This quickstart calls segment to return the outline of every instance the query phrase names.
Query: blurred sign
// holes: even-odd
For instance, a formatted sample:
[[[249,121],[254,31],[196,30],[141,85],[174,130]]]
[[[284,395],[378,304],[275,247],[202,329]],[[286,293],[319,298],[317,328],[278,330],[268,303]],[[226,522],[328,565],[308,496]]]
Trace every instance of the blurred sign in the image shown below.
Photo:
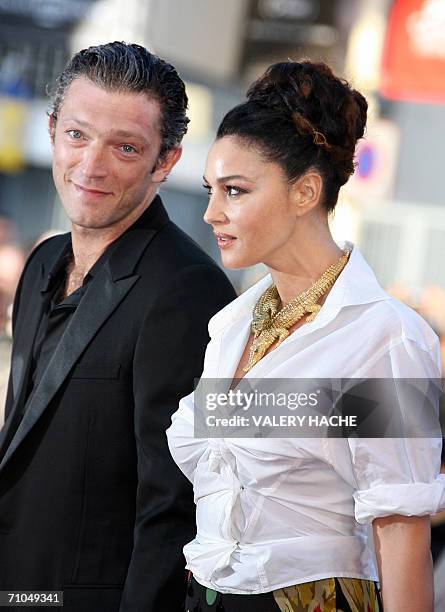
[[[383,58],[382,75],[380,90],[383,96],[391,99],[431,103],[445,103],[445,0],[396,0],[390,15]]]
[[[20,170],[25,166],[24,141],[24,131],[27,115],[27,103],[17,98],[4,96],[0,96],[0,171],[5,172],[15,172]]]
[[[398,159],[400,135],[397,125],[392,121],[385,119],[375,119],[368,128],[364,139],[360,141],[357,147],[355,159],[357,166],[354,174],[342,190],[344,194],[359,202],[370,201],[375,204],[392,198]]]

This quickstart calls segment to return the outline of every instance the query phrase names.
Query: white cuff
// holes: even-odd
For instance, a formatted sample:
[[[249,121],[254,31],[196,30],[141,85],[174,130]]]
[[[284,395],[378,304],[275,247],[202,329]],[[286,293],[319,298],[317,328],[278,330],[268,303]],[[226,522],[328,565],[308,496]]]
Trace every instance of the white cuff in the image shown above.
[[[445,507],[445,475],[439,475],[433,483],[427,483],[417,482],[405,484],[391,484],[379,485],[367,490],[356,490],[353,495],[355,502],[355,517],[358,523],[364,524],[371,523],[374,518],[397,514],[407,516],[419,516],[433,514]]]

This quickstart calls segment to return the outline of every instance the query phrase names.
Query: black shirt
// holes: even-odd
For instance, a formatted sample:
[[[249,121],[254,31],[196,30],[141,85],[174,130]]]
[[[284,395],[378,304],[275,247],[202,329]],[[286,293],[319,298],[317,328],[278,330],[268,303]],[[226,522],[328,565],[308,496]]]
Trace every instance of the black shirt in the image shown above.
[[[48,296],[37,331],[34,343],[23,412],[26,410],[26,404],[32,393],[39,383],[62,336],[94,277],[107,260],[114,249],[117,241],[111,244],[103,253],[85,276],[82,285],[69,295],[63,299],[63,294],[67,279],[67,269],[73,257],[72,245],[70,241],[49,273],[50,279],[48,286]]]

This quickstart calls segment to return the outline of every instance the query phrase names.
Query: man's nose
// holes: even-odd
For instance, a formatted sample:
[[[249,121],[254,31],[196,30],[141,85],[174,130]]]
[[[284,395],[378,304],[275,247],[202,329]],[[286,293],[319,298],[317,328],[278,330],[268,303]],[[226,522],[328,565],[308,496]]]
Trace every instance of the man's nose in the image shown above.
[[[88,179],[94,179],[103,178],[108,174],[107,167],[106,151],[99,145],[91,143],[88,147],[84,149],[81,164],[81,171],[84,177]]]
[[[212,194],[209,199],[207,208],[204,214],[203,219],[206,223],[213,225],[226,223],[228,222],[228,218],[224,210],[224,206],[221,197],[216,194]]]

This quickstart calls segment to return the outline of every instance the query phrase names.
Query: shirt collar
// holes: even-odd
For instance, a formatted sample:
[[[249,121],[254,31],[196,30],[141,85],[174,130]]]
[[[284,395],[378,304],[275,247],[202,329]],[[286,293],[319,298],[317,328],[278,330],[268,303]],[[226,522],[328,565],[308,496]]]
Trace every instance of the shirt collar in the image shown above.
[[[70,237],[49,271],[47,277],[47,281],[43,291],[50,291],[59,283],[66,273],[68,265],[73,258],[72,241]],[[90,269],[85,276],[82,286],[87,284],[91,279],[95,277],[101,268],[113,253],[118,246],[120,241],[124,234],[123,234],[107,247]]]
[[[391,299],[389,295],[380,285],[374,273],[356,246],[351,241],[340,241],[336,244],[343,249],[347,248],[351,250],[349,260],[330,291],[319,313],[313,322],[306,324],[315,330],[334,318],[342,308],[350,306]],[[209,325],[209,335],[213,337],[228,326],[246,316],[252,317],[253,309],[259,298],[272,282],[272,275],[268,274],[211,318]]]

